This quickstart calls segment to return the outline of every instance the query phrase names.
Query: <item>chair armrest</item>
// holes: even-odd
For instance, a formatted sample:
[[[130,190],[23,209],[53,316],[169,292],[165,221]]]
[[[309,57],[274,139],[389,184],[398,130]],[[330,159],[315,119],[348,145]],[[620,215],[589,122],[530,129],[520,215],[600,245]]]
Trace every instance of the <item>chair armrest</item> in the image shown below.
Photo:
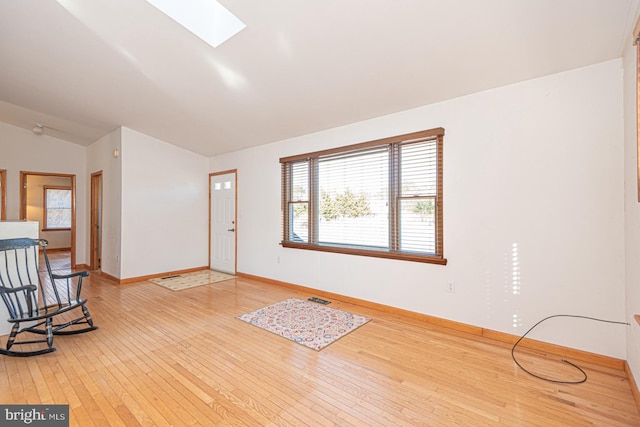
[[[76,301],[80,299],[82,286],[83,278],[89,276],[89,273],[86,271],[81,271],[68,274],[54,274],[52,271],[50,275],[53,281],[58,280],[65,280],[68,288],[68,292],[72,292],[75,296]],[[74,278],[77,278],[75,286],[72,285]]]
[[[0,293],[8,294],[12,293],[16,293],[22,291],[27,291],[34,292],[38,289],[36,285],[25,285],[23,286],[13,288],[1,287],[0,288]]]
[[[53,279],[64,279],[76,277],[78,276],[85,277],[89,276],[89,273],[86,271],[79,271],[81,272],[77,272],[63,275],[55,274],[52,273],[51,275]]]

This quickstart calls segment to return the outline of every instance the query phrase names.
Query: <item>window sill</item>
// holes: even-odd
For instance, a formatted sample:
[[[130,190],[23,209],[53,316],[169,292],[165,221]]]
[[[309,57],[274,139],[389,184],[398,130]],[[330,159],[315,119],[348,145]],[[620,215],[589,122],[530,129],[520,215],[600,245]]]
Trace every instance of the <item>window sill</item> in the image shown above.
[[[319,251],[324,252],[339,253],[380,258],[393,259],[442,265],[447,265],[447,259],[435,256],[423,255],[407,253],[388,252],[371,250],[360,249],[332,246],[328,246],[312,245],[303,243],[287,242],[281,242],[282,247]]]
[[[70,228],[44,228],[40,231],[46,232],[55,231],[69,231],[72,229]]]

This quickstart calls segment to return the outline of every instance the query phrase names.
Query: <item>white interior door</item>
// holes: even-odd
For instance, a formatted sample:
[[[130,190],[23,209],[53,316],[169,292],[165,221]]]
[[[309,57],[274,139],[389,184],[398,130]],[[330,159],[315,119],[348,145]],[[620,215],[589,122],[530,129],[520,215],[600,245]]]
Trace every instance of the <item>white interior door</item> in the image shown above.
[[[237,231],[236,216],[236,172],[217,175],[211,175],[210,180],[211,206],[210,269],[236,274],[236,235]]]

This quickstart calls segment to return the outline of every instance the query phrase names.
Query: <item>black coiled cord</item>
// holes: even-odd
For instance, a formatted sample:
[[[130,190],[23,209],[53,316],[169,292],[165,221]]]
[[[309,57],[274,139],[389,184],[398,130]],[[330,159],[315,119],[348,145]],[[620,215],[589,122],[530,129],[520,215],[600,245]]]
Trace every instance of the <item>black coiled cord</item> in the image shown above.
[[[557,317],[561,317],[578,318],[613,324],[630,325],[627,322],[613,321],[585,316],[560,314],[549,316],[539,321],[520,337],[513,346],[511,352],[512,358],[518,367],[528,374],[539,379],[555,383],[564,384],[578,384],[586,382],[587,378],[587,375],[585,371],[575,364],[563,358],[562,362],[569,364],[581,372],[583,377],[581,380],[573,381],[557,380],[544,377],[533,373],[523,367],[518,361],[515,356],[515,349],[519,344],[533,329],[546,320]]]

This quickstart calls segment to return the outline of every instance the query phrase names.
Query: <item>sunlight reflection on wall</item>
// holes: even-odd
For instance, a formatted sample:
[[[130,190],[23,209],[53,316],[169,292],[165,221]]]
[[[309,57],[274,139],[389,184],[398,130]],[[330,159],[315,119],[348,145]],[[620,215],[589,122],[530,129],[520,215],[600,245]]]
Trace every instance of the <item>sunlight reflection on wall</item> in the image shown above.
[[[511,247],[510,266],[510,272],[511,276],[510,281],[511,288],[510,291],[512,295],[516,296],[520,295],[521,291],[520,263],[518,248],[518,243],[513,243]],[[518,330],[521,325],[521,320],[520,316],[516,312],[512,316],[512,326],[514,330]]]
[[[512,281],[511,279],[512,287],[512,295],[520,295],[520,270],[518,252],[518,244],[513,242],[512,247],[511,253]]]

